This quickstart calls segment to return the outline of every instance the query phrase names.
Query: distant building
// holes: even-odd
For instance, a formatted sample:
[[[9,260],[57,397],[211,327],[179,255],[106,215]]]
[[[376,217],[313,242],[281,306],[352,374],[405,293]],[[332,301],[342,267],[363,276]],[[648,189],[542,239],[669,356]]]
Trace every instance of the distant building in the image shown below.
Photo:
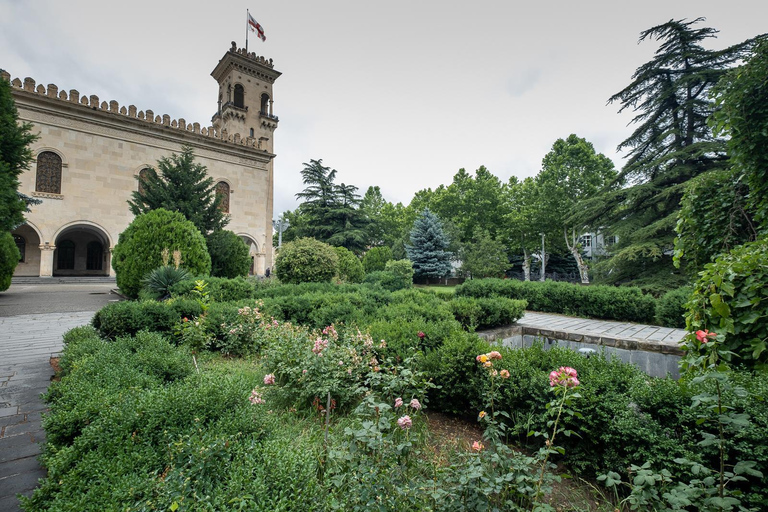
[[[238,48],[234,42],[210,74],[219,84],[217,108],[209,127],[155,114],[152,110],[140,111],[134,106],[120,106],[117,101],[100,101],[98,97],[81,95],[77,90],[61,91],[53,84],[36,86],[33,78],[13,79],[4,71],[0,71],[0,79],[11,81],[13,94],[20,119],[33,124],[33,131],[41,137],[31,146],[36,160],[20,178],[20,192],[43,200],[26,215],[27,222],[12,233],[22,254],[14,276],[112,276],[111,254],[120,234],[133,219],[127,203],[141,182],[137,179],[147,167],[155,166],[158,159],[180,152],[182,145],[193,146],[197,161],[205,166],[216,184],[216,193],[222,197],[222,208],[232,216],[227,228],[240,235],[250,247],[253,273],[261,274],[272,265],[272,240],[274,132],[279,120],[273,113],[273,84],[281,74],[273,68],[272,61]]]
[[[615,235],[605,235],[602,233],[585,233],[579,237],[578,241],[581,243],[583,252],[586,257],[590,259],[594,257],[606,256],[613,245],[615,245],[618,239]]]

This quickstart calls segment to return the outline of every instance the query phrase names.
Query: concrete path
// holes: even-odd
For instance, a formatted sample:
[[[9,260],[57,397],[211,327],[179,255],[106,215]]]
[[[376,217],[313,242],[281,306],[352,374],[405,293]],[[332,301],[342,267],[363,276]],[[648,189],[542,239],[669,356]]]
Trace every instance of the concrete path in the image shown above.
[[[89,323],[94,314],[94,311],[20,315],[11,317],[0,317],[0,512],[19,512],[17,493],[29,495],[42,477],[46,474],[37,461],[45,436],[41,424],[41,414],[46,408],[39,396],[46,390],[53,375],[49,359],[62,350],[62,335],[71,328]]]
[[[587,319],[556,314],[527,311],[524,316],[516,324],[545,330],[560,331],[598,337],[609,337],[617,339],[630,340],[667,345],[676,345],[688,333],[683,329],[679,329],[625,322]]]

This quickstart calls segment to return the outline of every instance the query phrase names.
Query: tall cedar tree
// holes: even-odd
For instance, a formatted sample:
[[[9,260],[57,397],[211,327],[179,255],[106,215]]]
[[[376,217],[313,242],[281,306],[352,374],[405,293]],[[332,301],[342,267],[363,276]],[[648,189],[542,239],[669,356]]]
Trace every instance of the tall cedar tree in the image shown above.
[[[355,186],[343,184],[338,185],[334,183],[337,171],[322,165],[322,159],[304,163],[304,168],[301,172],[305,189],[295,196],[303,200],[296,213],[301,220],[292,225],[293,237],[311,237],[334,246],[343,247],[357,253],[362,252],[367,244],[368,235],[365,230],[368,222],[364,213],[359,207],[361,201]]]
[[[415,277],[440,278],[446,276],[451,272],[451,261],[452,254],[446,250],[449,242],[443,231],[440,220],[426,208],[415,221],[410,234],[410,245],[405,246],[409,258],[413,264]]]
[[[708,50],[701,46],[702,41],[716,37],[717,29],[693,27],[704,18],[698,18],[692,21],[672,20],[642,32],[638,41],[655,40],[661,42],[654,58],[637,69],[629,86],[610,98],[609,103],[620,102],[619,112],[630,109],[637,114],[631,123],[638,125],[632,135],[621,143],[617,149],[629,149],[627,162],[615,181],[624,188],[613,189],[609,186],[601,193],[577,205],[573,220],[578,225],[590,225],[594,229],[609,227],[619,242],[609,259],[601,264],[603,278],[609,282],[629,282],[656,291],[674,285],[672,257],[675,223],[685,185],[692,178],[708,171],[727,167],[726,140],[713,135],[706,121],[716,107],[710,99],[710,90],[725,73],[744,56],[755,43],[754,39],[720,50]]]
[[[33,159],[33,155],[29,145],[37,139],[37,135],[32,134],[32,125],[28,123],[19,123],[17,110],[11,92],[11,84],[6,80],[0,78],[0,231],[9,232],[24,222],[23,214],[27,209],[28,204],[36,204],[40,201],[29,198],[18,192],[19,182],[18,178],[29,166]]]
[[[223,228],[229,221],[229,217],[220,210],[221,198],[216,196],[213,179],[207,176],[207,169],[204,165],[194,162],[193,148],[184,145],[180,154],[172,153],[171,158],[163,157],[158,162],[159,176],[155,168],[149,168],[142,182],[142,192],[136,191],[132,193],[133,200],[128,201],[132,214],[137,215],[160,208],[179,212],[196,226],[200,232],[204,235]]]

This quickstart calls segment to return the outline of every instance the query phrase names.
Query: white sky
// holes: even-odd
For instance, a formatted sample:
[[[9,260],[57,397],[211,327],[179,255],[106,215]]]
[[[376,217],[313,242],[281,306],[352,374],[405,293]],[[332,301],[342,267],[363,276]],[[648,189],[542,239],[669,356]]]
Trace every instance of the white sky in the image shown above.
[[[472,171],[482,165],[501,178],[534,176],[554,141],[574,133],[590,141],[620,167],[623,159],[614,148],[629,135],[631,114],[617,115],[618,105],[606,105],[607,98],[629,84],[633,71],[650,58],[657,47],[652,41],[637,45],[639,32],[672,19],[707,17],[705,24],[721,31],[708,45],[718,49],[768,31],[768,3],[764,0],[647,0],[641,3],[612,0],[518,2],[513,0],[458,2],[454,0],[332,0],[262,1],[132,0],[0,0],[0,65],[15,78],[30,78],[101,98],[208,125],[216,107],[217,85],[210,73],[233,41],[244,47],[246,8],[266,30],[265,44],[251,34],[248,49],[271,59],[282,74],[274,86],[275,112],[281,119],[275,138],[275,215],[298,204],[293,196],[303,188],[299,175],[303,163],[315,158],[338,170],[337,181],[359,186],[361,195],[371,185],[379,185],[387,201],[408,203],[417,190],[449,183],[459,167]]]

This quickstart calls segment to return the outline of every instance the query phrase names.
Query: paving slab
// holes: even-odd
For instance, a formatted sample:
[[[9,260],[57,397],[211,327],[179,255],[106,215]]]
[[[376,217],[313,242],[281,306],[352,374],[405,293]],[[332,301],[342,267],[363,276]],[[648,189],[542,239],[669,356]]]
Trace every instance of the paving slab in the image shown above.
[[[54,373],[50,365],[50,358],[58,354],[63,348],[62,336],[67,331],[75,327],[89,324],[95,311],[79,311],[59,313],[39,313],[11,316],[3,316],[0,310],[0,512],[20,512],[17,495],[29,495],[46,474],[37,459],[46,435],[42,427],[42,413],[47,409],[40,397],[46,390]]]

